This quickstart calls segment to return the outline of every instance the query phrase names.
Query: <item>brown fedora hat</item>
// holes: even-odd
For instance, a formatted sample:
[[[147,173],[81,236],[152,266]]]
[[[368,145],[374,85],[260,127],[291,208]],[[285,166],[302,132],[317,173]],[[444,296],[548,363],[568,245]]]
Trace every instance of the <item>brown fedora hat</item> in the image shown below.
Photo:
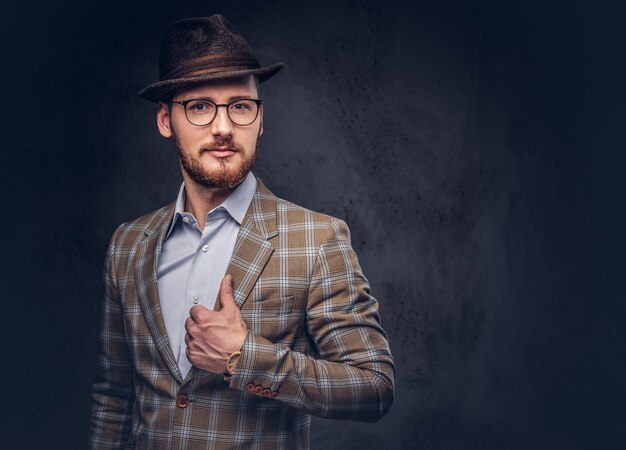
[[[158,102],[174,90],[210,80],[254,75],[258,76],[259,82],[263,82],[273,76],[284,66],[283,62],[262,68],[242,35],[221,15],[214,15],[209,17],[191,18],[177,21],[165,35],[161,48],[159,62],[159,81],[146,87],[139,92],[140,96],[152,102]]]

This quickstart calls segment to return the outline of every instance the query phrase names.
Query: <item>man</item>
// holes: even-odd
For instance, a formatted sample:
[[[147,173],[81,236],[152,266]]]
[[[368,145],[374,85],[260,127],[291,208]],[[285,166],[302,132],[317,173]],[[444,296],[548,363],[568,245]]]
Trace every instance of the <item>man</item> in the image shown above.
[[[160,59],[160,80],[139,92],[144,98],[158,103],[157,124],[162,136],[176,140],[183,180],[176,202],[116,228],[104,262],[105,293],[99,348],[98,373],[94,383],[89,448],[178,449],[249,448],[255,449],[308,448],[310,415],[375,422],[387,412],[393,400],[394,368],[386,336],[380,325],[377,304],[350,245],[349,231],[343,221],[299,207],[276,197],[251,173],[263,128],[263,108],[257,85],[277,73],[283,63],[261,68],[242,36],[221,16],[181,20],[173,25],[163,41]]]

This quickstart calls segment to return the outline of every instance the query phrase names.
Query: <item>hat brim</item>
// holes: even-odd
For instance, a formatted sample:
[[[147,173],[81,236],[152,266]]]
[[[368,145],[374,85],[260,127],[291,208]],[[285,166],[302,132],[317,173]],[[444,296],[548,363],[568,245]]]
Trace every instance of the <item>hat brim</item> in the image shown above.
[[[218,72],[205,74],[193,77],[173,79],[160,81],[147,86],[138,93],[141,97],[149,101],[157,103],[163,99],[166,95],[174,90],[192,86],[203,82],[212,80],[234,78],[249,75],[256,75],[260,83],[266,81],[277,73],[285,64],[281,62],[263,68]]]

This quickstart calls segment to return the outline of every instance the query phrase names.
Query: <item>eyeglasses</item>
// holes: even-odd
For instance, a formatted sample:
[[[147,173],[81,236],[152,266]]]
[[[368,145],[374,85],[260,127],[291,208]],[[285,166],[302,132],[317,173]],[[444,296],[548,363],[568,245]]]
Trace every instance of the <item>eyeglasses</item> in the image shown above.
[[[190,99],[182,101],[171,101],[170,104],[179,104],[183,106],[187,120],[192,124],[198,126],[205,126],[211,123],[215,119],[219,107],[225,107],[229,118],[235,125],[242,126],[249,125],[255,121],[258,116],[259,108],[263,101],[256,99],[249,99],[237,99],[225,104],[219,104],[207,99]]]

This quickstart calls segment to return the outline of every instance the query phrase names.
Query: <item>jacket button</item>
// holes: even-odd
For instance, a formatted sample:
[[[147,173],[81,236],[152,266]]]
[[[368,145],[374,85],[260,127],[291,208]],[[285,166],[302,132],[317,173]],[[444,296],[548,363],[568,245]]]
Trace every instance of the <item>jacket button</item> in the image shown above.
[[[277,397],[278,397],[279,393],[278,391],[273,391],[272,393],[271,391],[270,397],[274,399]]]
[[[177,406],[181,408],[185,408],[188,406],[189,402],[188,396],[184,394],[182,394],[178,396],[176,402]]]
[[[263,387],[259,385],[257,385],[254,389],[253,393],[254,392],[256,394],[261,394],[262,390],[263,392]]]
[[[252,392],[253,392],[256,386],[254,383],[249,383],[246,387],[247,391]]]
[[[264,389],[261,393],[261,395],[265,397],[269,397],[270,396],[272,392],[271,390],[266,388],[267,389]]]

